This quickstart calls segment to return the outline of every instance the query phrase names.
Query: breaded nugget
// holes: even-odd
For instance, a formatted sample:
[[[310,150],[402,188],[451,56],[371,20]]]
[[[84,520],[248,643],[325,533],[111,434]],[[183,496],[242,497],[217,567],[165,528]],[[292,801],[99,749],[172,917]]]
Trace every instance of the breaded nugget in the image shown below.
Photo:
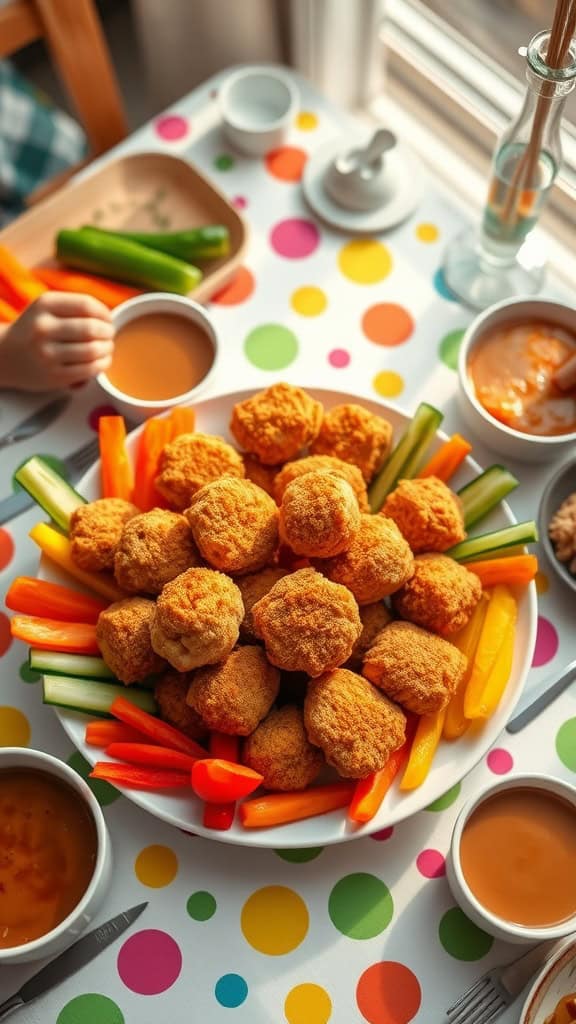
[[[425,552],[443,552],[466,537],[461,499],[444,482],[432,476],[426,478],[401,480],[395,489],[387,496],[380,514],[391,518],[395,522],[415,554]]]
[[[372,645],[377,635],[392,619],[391,613],[382,601],[363,606],[359,608],[362,625],[362,632],[345,667],[355,671],[360,671],[365,654]]]
[[[263,776],[262,786],[268,790],[281,791],[295,791],[305,789],[316,779],[324,764],[324,759],[320,750],[309,742],[305,731],[302,709],[288,704],[277,710],[272,710],[243,744],[242,759],[243,763]]]
[[[191,568],[165,585],[158,599],[152,624],[151,633],[153,649],[181,673],[201,666],[213,664],[227,657],[237,641],[244,610],[240,592],[232,580],[220,572],[206,568]]]
[[[278,383],[235,405],[233,410],[230,429],[238,444],[248,452],[254,455],[264,464],[273,466],[293,458],[314,440],[318,433],[322,421],[323,411],[322,405],[311,397],[302,389],[286,383]]]
[[[304,705],[304,722],[309,741],[321,748],[327,761],[344,777],[362,778],[384,767],[391,753],[403,744],[405,737],[406,718],[401,709],[381,694],[362,676],[342,668],[327,673],[310,682]]]
[[[393,597],[393,606],[400,617],[441,635],[449,635],[457,632],[465,626],[481,597],[482,587],[478,576],[447,556],[438,554],[418,555],[414,562],[414,574]]]
[[[467,658],[455,646],[438,636],[407,622],[392,622],[379,633],[365,657],[362,670],[365,677],[378,687],[391,699],[399,703],[408,710],[420,715],[431,714],[446,706],[462,679],[467,668]]]
[[[195,710],[186,703],[186,698],[192,679],[192,673],[180,673],[169,669],[156,683],[154,693],[161,719],[173,726],[190,738],[196,740],[205,737],[208,730],[205,724]]]
[[[140,597],[129,597],[112,604],[99,615],[96,631],[97,642],[104,660],[117,678],[126,684],[141,682],[151,675],[159,672],[166,668],[166,663],[160,655],[154,651],[151,642],[151,626],[155,612],[155,605],[153,601]]]
[[[390,450],[393,432],[391,424],[385,419],[356,404],[348,403],[336,406],[325,413],[321,428],[318,436],[311,446],[311,453],[334,456],[359,468],[365,481],[369,482],[382,465]]]
[[[259,487],[248,480],[227,477],[203,486],[193,497],[190,506],[185,513],[195,542],[202,556],[212,566],[226,573],[239,574],[255,572],[272,562],[278,542],[278,509],[273,499]]]
[[[362,514],[360,528],[347,551],[328,560],[318,563],[318,568],[330,579],[347,587],[355,597],[359,605],[374,603],[391,594],[404,584],[412,576],[414,559],[411,550],[394,523],[385,517]]]
[[[220,664],[198,670],[194,675],[187,694],[187,703],[199,714],[210,730],[234,735],[247,736],[255,730],[259,723],[268,713],[278,694],[280,675],[278,669],[270,665],[261,647],[255,646],[244,646],[236,649]]]
[[[254,630],[252,615],[252,608],[275,584],[287,574],[285,569],[273,567],[263,569],[257,573],[239,577],[236,582],[242,596],[244,607],[244,617],[240,625],[240,638],[246,642],[254,643],[258,639]]]
[[[280,510],[279,530],[281,539],[297,554],[309,557],[328,558],[348,550],[360,526],[360,512],[355,494],[346,481],[330,473],[319,472],[306,474],[295,479],[285,489]]]
[[[329,581],[313,569],[305,568],[286,576],[274,585],[270,591],[253,606],[252,613],[255,632],[264,642],[268,659],[275,665],[287,671],[302,671],[311,676],[316,676],[345,662],[349,657],[362,629],[356,601],[347,589]]]
[[[244,465],[240,454],[230,445],[219,437],[198,433],[181,435],[164,447],[159,460],[159,472],[154,485],[174,509],[182,511],[188,507],[194,494],[204,485],[221,477],[226,476],[243,478],[245,474]]]
[[[272,497],[275,497],[274,490],[274,484],[276,476],[282,466],[268,466],[264,465],[255,457],[245,453],[241,456],[245,470],[245,477],[250,480],[265,491]]]
[[[277,503],[281,504],[285,489],[296,478],[310,472],[330,472],[348,482],[356,495],[361,513],[369,510],[366,485],[358,467],[334,457],[321,455],[314,455],[286,463],[275,476],[274,487],[274,495]]]
[[[181,514],[158,508],[135,516],[124,526],[114,559],[114,570],[116,579],[120,587],[130,593],[140,593],[159,594],[165,584],[187,569],[201,563],[187,520]]]
[[[139,512],[136,506],[120,498],[101,498],[87,504],[82,504],[75,509],[71,516],[69,534],[71,545],[71,557],[75,564],[84,571],[95,572],[113,569],[115,552],[125,524]]]

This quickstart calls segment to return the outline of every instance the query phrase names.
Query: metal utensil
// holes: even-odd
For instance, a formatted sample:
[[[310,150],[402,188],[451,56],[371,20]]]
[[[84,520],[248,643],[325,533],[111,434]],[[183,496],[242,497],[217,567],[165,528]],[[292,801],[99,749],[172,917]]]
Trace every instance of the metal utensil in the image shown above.
[[[96,459],[99,453],[98,439],[95,438],[62,460],[62,464],[66,469],[70,482],[74,483],[83,475]],[[0,526],[35,505],[34,499],[25,490],[21,490],[0,501]]]
[[[22,421],[5,434],[0,437],[0,450],[16,442],[33,437],[52,423],[64,410],[70,402],[70,396],[64,395],[53,400]]]
[[[148,905],[147,901],[118,915],[91,931],[76,942],[44,967],[21,987],[19,991],[0,1005],[0,1021],[10,1013],[42,995],[78,971],[112,943],[134,922]]]
[[[543,687],[539,695],[535,697],[529,693],[520,704],[520,711],[506,724],[506,730],[513,734],[519,732],[531,722],[563,692],[576,678],[576,659],[565,667],[559,676],[550,677],[543,683]]]

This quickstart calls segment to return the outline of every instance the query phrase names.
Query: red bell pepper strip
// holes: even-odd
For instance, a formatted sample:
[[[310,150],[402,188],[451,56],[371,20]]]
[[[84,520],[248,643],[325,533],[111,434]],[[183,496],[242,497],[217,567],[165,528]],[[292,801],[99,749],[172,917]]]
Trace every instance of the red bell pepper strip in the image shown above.
[[[118,697],[112,702],[110,713],[116,718],[140,732],[145,737],[161,746],[180,751],[194,759],[207,757],[207,750],[172,726],[137,707],[123,697]]]
[[[205,802],[203,812],[203,823],[204,827],[220,831],[225,831],[232,827],[235,814],[236,806],[236,801],[230,801],[223,803],[217,803]],[[240,759],[240,742],[237,736],[214,732],[210,735],[209,750],[212,757],[225,760],[234,763],[238,763]]]
[[[190,788],[189,773],[124,765],[110,762],[96,762],[89,777],[106,781],[119,786],[124,786],[128,788],[156,790],[171,788]]]
[[[122,416],[101,416],[98,423],[98,431],[101,466],[101,477],[102,497],[116,497],[131,501],[134,487],[134,481],[132,467],[125,447],[126,433],[125,423]]]
[[[145,742],[145,737],[134,729],[118,721],[108,720],[96,720],[87,724],[85,732],[85,741],[86,745],[105,749],[109,745],[113,743],[130,743]]]
[[[96,624],[100,613],[107,607],[107,602],[85,595],[61,585],[32,577],[20,576],[13,580],[6,594],[5,601],[6,606],[13,611],[37,617],[44,617],[69,622],[79,622]]]
[[[263,775],[245,766],[232,763],[221,759],[208,758],[197,762],[192,767],[191,779],[194,792],[202,799],[212,803],[219,803],[232,802],[253,792],[263,782]]]
[[[142,742],[121,742],[111,742],[106,749],[106,754],[118,760],[128,762],[129,764],[180,771],[191,771],[196,759],[188,755],[176,750]]]
[[[57,620],[24,615],[14,615],[10,621],[11,635],[15,638],[21,640],[38,649],[70,653],[91,655],[100,653],[96,638],[96,627],[93,623],[63,622]]]
[[[407,762],[417,726],[416,716],[410,716],[407,722],[405,743],[391,754],[386,764],[381,770],[372,773],[364,779],[359,779],[356,784],[353,797],[348,810],[348,816],[353,822],[364,823],[371,820],[377,813],[387,793],[396,777]]]

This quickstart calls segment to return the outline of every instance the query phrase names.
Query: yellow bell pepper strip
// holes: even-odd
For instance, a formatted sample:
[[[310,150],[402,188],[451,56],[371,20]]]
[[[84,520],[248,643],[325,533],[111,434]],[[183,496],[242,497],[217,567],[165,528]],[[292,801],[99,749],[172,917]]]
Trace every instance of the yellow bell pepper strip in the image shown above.
[[[98,423],[99,444],[101,465],[102,497],[108,498],[113,497],[130,501],[134,490],[134,476],[131,463],[126,450],[126,431],[125,422],[122,416],[114,415],[110,416],[101,416]]]
[[[71,545],[69,539],[47,524],[39,523],[30,531],[29,536],[38,546],[46,557],[72,576],[89,589],[99,594],[110,602],[117,601],[127,596],[118,586],[110,575],[103,573],[93,573],[84,571],[78,568],[71,557]]]
[[[475,719],[483,716],[484,695],[487,681],[500,655],[509,627],[515,626],[517,611],[515,598],[507,586],[499,584],[492,590],[489,604],[484,622],[464,700],[464,714],[467,719]]]
[[[484,689],[478,703],[478,709],[475,717],[479,719],[488,719],[495,711],[503,695],[510,677],[513,661],[516,630],[514,621],[507,629],[501,648],[491,671],[486,681]]]
[[[456,691],[447,706],[443,729],[443,738],[447,740],[455,740],[464,734],[470,723],[464,713],[464,704],[466,689],[473,667],[474,659],[484,622],[489,601],[488,595],[483,593],[466,626],[450,638],[451,642],[465,655],[468,660],[467,669]]]
[[[426,778],[430,768],[441,737],[446,713],[446,707],[436,712],[420,717],[417,726],[408,761],[400,785],[402,791],[412,790],[418,788]]]

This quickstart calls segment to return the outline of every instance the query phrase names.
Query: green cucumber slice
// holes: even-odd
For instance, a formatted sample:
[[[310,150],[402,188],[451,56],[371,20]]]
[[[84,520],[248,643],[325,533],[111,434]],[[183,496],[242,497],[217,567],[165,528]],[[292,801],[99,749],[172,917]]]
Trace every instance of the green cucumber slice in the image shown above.
[[[152,692],[131,687],[82,678],[44,675],[43,680],[43,703],[84,712],[109,716],[112,702],[120,696],[130,701],[140,708],[152,714],[156,713],[156,706]]]
[[[443,414],[427,403],[421,403],[397,445],[373,482],[369,491],[370,510],[375,513],[380,510],[386,497],[394,488],[400,479],[412,477],[418,469],[427,449],[443,419]]]
[[[95,656],[88,656],[50,651],[36,649],[32,648],[29,653],[29,660],[30,668],[36,671],[63,676],[72,676],[93,679],[115,680],[115,676],[103,660]]]
[[[486,516],[502,499],[519,485],[518,479],[502,465],[493,465],[487,469],[480,475],[462,488],[458,493],[462,503],[464,516],[464,524],[467,529]]]
[[[61,529],[68,532],[72,513],[81,505],[86,503],[84,498],[79,495],[45,460],[38,456],[34,456],[22,465],[15,473],[15,478],[21,485]]]
[[[538,531],[535,521],[527,521],[482,535],[467,538],[444,553],[457,561],[479,560],[501,550],[520,545],[524,545],[537,542],[538,538]]]

